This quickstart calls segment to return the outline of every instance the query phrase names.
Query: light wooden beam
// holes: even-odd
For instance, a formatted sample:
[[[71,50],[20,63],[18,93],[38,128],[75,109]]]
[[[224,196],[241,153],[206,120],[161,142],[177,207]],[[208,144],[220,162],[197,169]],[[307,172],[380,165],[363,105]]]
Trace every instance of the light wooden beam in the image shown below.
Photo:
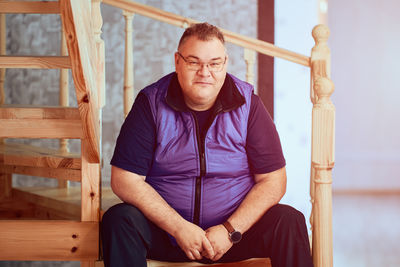
[[[59,169],[40,167],[15,166],[5,165],[0,165],[0,173],[7,173],[11,174],[14,173],[18,174],[34,176],[50,178],[64,179],[65,180],[80,182],[81,180],[81,174],[80,170],[67,169],[57,168]]]
[[[28,202],[46,209],[50,209],[65,217],[72,217],[76,219],[80,219],[80,213],[81,193],[79,187],[61,188],[37,187],[20,187],[18,188],[13,188],[12,191],[13,198],[21,200]]]
[[[226,41],[270,56],[282,58],[305,66],[310,66],[310,58],[306,56],[284,49],[278,47],[270,43],[245,36],[220,28],[225,37]],[[186,28],[192,24],[200,22],[198,21],[178,15],[159,9],[153,7],[128,0],[103,0],[103,2],[112,6],[151,18],[160,21],[179,27]]]
[[[30,2],[24,1],[0,1],[0,12],[3,13],[27,13],[50,14],[55,14],[60,12],[59,5],[58,1],[53,2],[49,1],[50,2],[34,1]]]
[[[96,49],[96,59],[97,57],[96,66],[96,76],[98,95],[98,104],[99,108],[104,108],[106,101],[105,75],[105,51],[104,42],[101,38],[102,29],[103,21],[101,13],[101,8],[100,8],[102,0],[92,0],[92,20],[94,33],[94,37]]]
[[[77,169],[77,170],[81,169],[81,162],[80,155],[61,151],[28,145],[23,144],[11,143],[4,144],[0,144],[0,164],[9,165],[20,166],[41,167],[56,168]]]
[[[69,88],[68,73],[68,69],[60,69],[59,88],[59,105],[63,107],[68,107],[69,105]],[[60,51],[62,56],[67,56],[68,54],[64,31],[62,29],[61,31],[61,44]],[[60,139],[60,150],[61,150],[65,152],[69,152],[68,143],[68,139]],[[67,184],[65,184],[61,185],[59,182],[59,186],[67,186]]]
[[[58,69],[62,68],[69,69],[71,68],[71,63],[69,57],[63,56],[0,56],[0,68],[17,68],[40,69]]]
[[[61,119],[80,120],[80,116],[78,108],[72,107],[68,107],[32,106],[8,105],[4,105],[0,107],[0,119]]]
[[[0,14],[0,56],[4,56],[6,53],[6,18],[5,14]],[[0,68],[0,105],[3,105],[5,102],[4,81],[5,83],[5,73],[6,69],[2,68]]]
[[[256,55],[255,51],[245,48],[244,51],[244,58],[246,65],[246,82],[250,83],[250,84],[254,85],[254,67]]]
[[[7,173],[3,172],[0,171],[0,200],[11,197],[12,183],[12,174]]]
[[[97,260],[99,250],[98,246],[99,242],[99,224],[95,222],[57,221],[31,221],[5,220],[0,222],[0,260],[27,260],[31,261],[48,260],[56,260],[54,261],[66,260],[70,261],[77,260]]]
[[[99,221],[100,217],[101,200],[100,181],[100,163],[90,163],[88,159],[88,155],[87,151],[89,146],[87,140],[82,140],[81,145],[82,163],[81,176],[82,174],[81,185],[81,221]]]
[[[123,15],[125,18],[125,50],[124,73],[124,91],[123,96],[124,108],[124,117],[126,117],[131,109],[133,104],[134,98],[134,73],[133,50],[133,29],[132,22],[134,15],[134,13],[126,11],[123,11]]]
[[[100,135],[100,124],[98,99],[97,90],[97,80],[95,75],[97,59],[94,33],[91,21],[91,3],[88,1],[74,1],[60,0],[60,8],[63,28],[67,37],[67,46],[73,67],[72,71],[77,99],[83,127],[83,137],[88,140],[89,144],[88,149],[88,160],[92,163],[100,163],[100,149],[99,145]]]
[[[0,129],[0,138],[38,138],[45,139],[43,138],[53,139],[62,138],[75,139],[79,139],[83,137],[82,126],[81,121],[75,120],[44,119],[40,120],[36,119],[0,119],[0,125],[3,125]]]
[[[78,108],[58,107],[25,107],[9,105],[0,106],[0,123],[2,126],[0,129],[0,137],[15,138],[58,138],[79,139],[83,137],[82,124]]]

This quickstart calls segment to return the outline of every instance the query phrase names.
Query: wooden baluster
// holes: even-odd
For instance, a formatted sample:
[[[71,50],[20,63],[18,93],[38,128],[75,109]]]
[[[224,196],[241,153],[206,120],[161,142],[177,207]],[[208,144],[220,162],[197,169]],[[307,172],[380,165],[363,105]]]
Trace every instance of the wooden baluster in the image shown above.
[[[334,86],[330,78],[330,51],[327,45],[327,41],[329,36],[329,29],[323,25],[317,25],[313,30],[313,35],[316,45],[312,48],[311,59],[312,89],[313,94],[311,97],[313,102],[312,119],[312,176],[313,211],[312,221],[313,221],[313,243],[312,247],[314,267],[333,267],[332,228],[332,169],[334,165],[335,120],[335,108],[330,99],[330,97],[334,90]]]
[[[254,67],[256,54],[255,51],[247,48],[244,48],[244,57],[246,64],[246,81],[251,84],[254,85]]]
[[[106,101],[105,90],[105,51],[104,42],[101,38],[103,20],[101,15],[101,11],[100,7],[102,0],[92,0],[92,20],[94,32],[94,37],[96,46],[97,58],[97,65],[96,63],[97,68],[96,75],[98,90],[98,106],[100,109],[104,107]]]
[[[68,86],[69,88],[68,75],[68,69],[60,69],[59,93],[59,105],[64,107],[68,107],[69,105],[69,93]],[[61,56],[66,56],[69,54],[68,53],[65,36],[63,29],[61,31]],[[68,139],[60,139],[60,144],[59,142],[60,150],[60,151],[64,153],[68,153],[69,152],[68,143]],[[58,179],[58,188],[67,188],[69,185],[69,181],[62,179]]]
[[[127,116],[132,106],[134,98],[134,74],[133,51],[133,31],[132,22],[134,13],[126,11],[122,11],[126,21],[125,33],[126,31],[125,38],[125,53],[124,76],[124,116]]]
[[[2,172],[1,167],[0,168],[0,200],[2,199],[11,197],[12,183],[12,174]],[[0,14],[0,55],[6,55],[6,14]],[[4,90],[5,74],[6,69],[2,68],[0,70],[0,105],[3,105],[5,102],[5,94]],[[0,144],[4,144],[4,139],[0,137]]]
[[[0,13],[0,55],[6,55],[6,14],[2,13],[1,15]],[[5,83],[5,73],[6,69],[2,68],[0,70],[0,105],[3,105],[5,102],[4,81]],[[4,139],[0,137],[0,144],[4,144]]]

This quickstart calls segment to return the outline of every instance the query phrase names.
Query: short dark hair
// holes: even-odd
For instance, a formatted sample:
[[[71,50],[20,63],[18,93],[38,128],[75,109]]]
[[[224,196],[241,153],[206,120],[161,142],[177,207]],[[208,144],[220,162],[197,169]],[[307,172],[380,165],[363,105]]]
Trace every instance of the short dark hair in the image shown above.
[[[199,40],[204,41],[208,41],[214,38],[220,39],[219,40],[223,43],[221,44],[225,44],[225,40],[224,37],[222,33],[217,27],[206,22],[202,23],[200,23],[194,24],[187,28],[180,39],[178,46],[178,49],[188,38],[192,36],[196,36]]]

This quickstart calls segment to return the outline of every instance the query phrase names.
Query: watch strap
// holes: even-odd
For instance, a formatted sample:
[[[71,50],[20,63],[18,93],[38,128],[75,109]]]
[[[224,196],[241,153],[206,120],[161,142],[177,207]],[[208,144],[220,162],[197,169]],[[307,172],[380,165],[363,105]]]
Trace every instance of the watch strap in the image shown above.
[[[230,234],[234,232],[235,230],[231,224],[227,221],[226,220],[223,224],[223,225],[227,230],[229,234],[230,232]]]

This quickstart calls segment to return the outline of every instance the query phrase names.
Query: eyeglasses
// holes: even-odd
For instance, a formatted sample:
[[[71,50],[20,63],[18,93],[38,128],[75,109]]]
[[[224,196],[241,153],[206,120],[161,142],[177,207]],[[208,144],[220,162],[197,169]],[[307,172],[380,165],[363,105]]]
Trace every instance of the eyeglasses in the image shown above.
[[[206,63],[203,63],[197,60],[193,59],[188,59],[183,56],[180,52],[177,52],[177,53],[185,62],[188,70],[197,71],[201,70],[204,64],[208,69],[211,72],[218,72],[222,71],[224,64],[225,66],[226,60],[226,55],[224,61],[220,60],[217,60]]]

